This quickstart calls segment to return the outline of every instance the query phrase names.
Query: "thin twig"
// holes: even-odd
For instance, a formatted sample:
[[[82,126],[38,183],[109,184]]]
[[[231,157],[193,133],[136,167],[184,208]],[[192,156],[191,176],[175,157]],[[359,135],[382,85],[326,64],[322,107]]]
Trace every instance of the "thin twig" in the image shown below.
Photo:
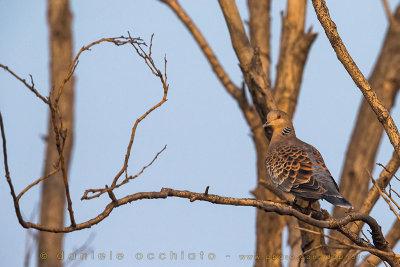
[[[70,65],[68,70],[63,81],[58,90],[57,97],[56,95],[55,102],[58,102],[61,96],[66,83],[69,81],[73,74],[79,62],[79,58],[84,51],[90,51],[92,47],[99,44],[103,42],[107,42],[112,43],[118,46],[120,46],[134,42],[140,44],[144,44],[143,40],[139,37],[130,39],[126,37],[122,36],[119,37],[103,38],[93,42],[86,46],[83,46],[79,51]]]
[[[131,42],[130,43],[140,57],[143,58],[146,64],[155,76],[159,78],[163,87],[164,91],[163,95],[162,100],[146,111],[141,117],[137,119],[133,127],[132,128],[130,140],[127,149],[123,166],[119,172],[115,176],[111,185],[111,188],[114,188],[117,184],[118,180],[124,172],[126,172],[128,167],[128,163],[131,153],[132,146],[134,141],[137,127],[141,121],[145,119],[148,115],[156,109],[163,105],[167,100],[167,96],[169,85],[167,82],[167,78],[166,74],[163,75],[161,71],[157,68],[152,58],[148,54],[147,52],[143,50],[141,46],[144,43],[134,43],[135,39],[131,38],[129,34],[128,38]],[[165,65],[167,62],[166,57],[164,59]],[[166,69],[166,66],[163,68]]]
[[[21,192],[17,197],[18,202],[19,201],[23,194],[24,194],[34,186],[41,182],[42,181],[48,178],[57,173],[60,169],[59,165],[57,168],[50,172],[48,174],[41,177],[34,182],[29,185],[23,190]]]
[[[32,75],[30,75],[31,83],[31,85],[28,84],[25,79],[23,79],[16,74],[11,70],[8,68],[10,67],[0,64],[0,67],[4,69],[21,82],[31,91],[40,99],[45,103],[47,104],[49,103],[48,99],[47,99],[43,96],[34,88],[34,84]]]
[[[399,181],[400,181],[400,180],[395,174],[395,173],[397,170],[393,171],[395,172],[389,170],[388,169],[387,167],[380,163],[376,163],[377,165],[381,167],[394,177]]]
[[[400,216],[398,212],[396,211],[391,202],[386,195],[388,194],[383,192],[387,192],[383,189],[383,191],[377,184],[375,180],[369,172],[369,176],[373,184],[377,189],[379,193],[381,196],[389,206],[391,211],[395,214],[398,219],[399,220],[400,220]]]
[[[105,188],[97,189],[91,189],[85,190],[84,194],[81,198],[81,200],[89,200],[98,197],[103,194],[107,192],[109,192],[125,184],[141,175],[144,171],[147,168],[152,165],[161,153],[166,149],[167,145],[165,145],[154,157],[151,162],[144,166],[139,172],[132,176],[126,177],[121,183],[114,185],[116,186],[110,187],[106,186]],[[89,195],[87,194],[91,193],[94,195],[88,196]],[[93,194],[95,193],[97,193],[97,194]]]
[[[362,251],[367,251],[374,254],[375,255],[377,254],[391,257],[392,255],[393,257],[393,252],[386,252],[378,249],[366,247],[356,246],[358,245],[348,244],[346,243],[342,240],[331,235],[329,235],[319,232],[304,228],[298,227],[295,228],[299,229],[299,230],[311,233],[325,237],[329,238],[339,243],[348,248],[351,248]]]

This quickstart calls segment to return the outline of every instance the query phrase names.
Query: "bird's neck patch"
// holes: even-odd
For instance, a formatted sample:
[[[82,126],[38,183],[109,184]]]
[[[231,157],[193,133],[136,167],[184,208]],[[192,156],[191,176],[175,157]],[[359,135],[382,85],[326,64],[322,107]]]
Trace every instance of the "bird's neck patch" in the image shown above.
[[[281,134],[284,136],[288,135],[292,132],[292,128],[288,127],[286,127],[282,130]]]

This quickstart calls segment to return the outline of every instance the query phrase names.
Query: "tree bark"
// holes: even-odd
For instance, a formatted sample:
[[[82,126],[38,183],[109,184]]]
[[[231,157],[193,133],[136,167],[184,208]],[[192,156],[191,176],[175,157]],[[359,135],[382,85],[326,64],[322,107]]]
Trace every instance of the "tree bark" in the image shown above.
[[[66,74],[73,59],[72,28],[72,15],[70,9],[68,0],[48,0],[48,20],[50,31],[50,65],[51,79],[50,84],[51,88],[50,97],[53,99]],[[42,182],[40,221],[41,225],[56,226],[63,226],[64,222],[65,202],[65,189],[62,172],[58,173]],[[73,77],[66,85],[58,104],[62,118],[63,124],[63,130],[67,132],[66,142],[63,150],[63,154],[65,159],[65,166],[67,169],[70,161],[73,143],[74,95],[74,86]],[[47,259],[38,258],[38,266],[43,267],[52,266],[50,267],[62,266],[62,262],[60,259],[62,251],[63,234],[58,234],[39,231],[39,253],[43,252],[47,253]],[[59,157],[55,142],[55,135],[52,124],[49,118],[47,142],[44,170],[45,175],[53,170],[58,161]]]
[[[260,59],[265,76],[268,84],[271,84],[270,79],[270,62],[271,64],[270,55],[271,51],[270,42],[270,24],[271,20],[270,16],[271,0],[248,0],[248,7],[250,16],[249,19],[250,41],[252,46],[259,50]]]

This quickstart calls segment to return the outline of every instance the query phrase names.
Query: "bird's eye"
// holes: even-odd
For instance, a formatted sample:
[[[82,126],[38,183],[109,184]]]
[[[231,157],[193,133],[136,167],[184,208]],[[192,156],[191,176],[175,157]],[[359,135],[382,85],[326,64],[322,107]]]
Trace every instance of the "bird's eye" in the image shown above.
[[[278,114],[277,119],[280,119],[281,117],[281,115],[279,115]]]

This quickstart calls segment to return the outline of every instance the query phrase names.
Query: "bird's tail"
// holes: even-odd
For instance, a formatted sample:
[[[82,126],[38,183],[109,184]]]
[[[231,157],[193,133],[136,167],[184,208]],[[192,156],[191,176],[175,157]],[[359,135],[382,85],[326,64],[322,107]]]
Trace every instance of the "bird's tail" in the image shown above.
[[[343,197],[341,196],[326,196],[327,195],[323,196],[323,198],[332,204],[338,206],[346,208],[351,208],[353,207],[352,204]]]

